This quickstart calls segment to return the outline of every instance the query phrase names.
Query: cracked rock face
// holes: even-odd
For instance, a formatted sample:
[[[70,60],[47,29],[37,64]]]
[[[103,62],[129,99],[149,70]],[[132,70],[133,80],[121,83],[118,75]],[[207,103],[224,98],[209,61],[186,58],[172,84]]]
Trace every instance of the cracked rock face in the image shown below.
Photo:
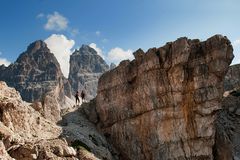
[[[134,52],[135,60],[121,62],[119,66],[112,70],[102,75],[99,80],[98,91],[96,101],[96,108],[100,121],[98,125],[111,142],[118,148],[122,155],[123,159],[151,159],[155,160],[186,159],[198,160],[196,159],[213,160],[213,149],[215,134],[214,122],[216,118],[216,111],[221,108],[221,101],[223,93],[223,79],[233,58],[233,50],[229,40],[221,35],[216,35],[203,42],[196,40],[190,40],[186,38],[180,38],[173,42],[167,43],[164,47],[150,49],[145,53],[141,50]]]
[[[84,148],[77,151],[75,147],[74,149],[72,144],[67,142],[63,135],[62,131],[67,129],[61,127],[43,117],[40,113],[35,110],[40,106],[31,107],[33,104],[22,101],[21,97],[18,91],[13,88],[8,87],[5,82],[0,81],[0,160],[32,160],[36,159],[41,160],[51,159],[64,160],[75,160],[80,159],[97,160],[98,158],[93,154],[89,151]],[[79,123],[75,124],[77,119],[78,120],[84,117],[69,117],[69,121],[71,121],[71,125],[76,125],[70,129],[69,127],[69,132],[74,132],[81,135],[75,138],[81,138],[87,142],[92,143],[90,138],[86,137],[82,138],[81,132],[83,132],[81,127],[79,127]],[[97,137],[101,135],[95,130],[96,130],[92,124],[91,127],[91,133],[98,141]],[[81,120],[81,124],[85,124],[85,129],[89,129],[90,126],[86,125],[86,124],[91,122],[82,122]],[[104,147],[99,154],[104,153],[109,149]],[[97,147],[104,146],[100,142]],[[75,132],[73,129],[81,129]],[[77,113],[74,112],[70,114],[76,115]],[[77,147],[82,147],[79,143]],[[95,149],[90,151],[95,152]]]
[[[81,92],[81,90],[85,90],[86,94],[86,99],[88,100],[92,99],[96,96],[97,90],[98,80],[101,75],[108,70],[109,70],[109,66],[106,63],[101,56],[99,56],[95,50],[87,45],[82,45],[82,47],[78,50],[77,50],[71,55],[70,60],[70,66],[69,81],[72,87],[73,94],[74,96],[77,90]]]

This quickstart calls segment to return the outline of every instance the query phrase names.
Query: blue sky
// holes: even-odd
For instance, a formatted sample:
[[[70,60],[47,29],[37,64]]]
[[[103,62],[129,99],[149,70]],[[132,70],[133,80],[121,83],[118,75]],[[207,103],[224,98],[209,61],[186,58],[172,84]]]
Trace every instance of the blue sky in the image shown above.
[[[14,62],[20,53],[26,50],[26,47],[32,42],[39,39],[46,40],[52,48],[51,51],[63,53],[55,53],[58,60],[62,63],[59,59],[70,55],[75,48],[79,48],[83,44],[90,44],[98,50],[108,62],[112,61],[116,63],[120,60],[126,58],[132,58],[130,53],[139,48],[146,50],[152,47],[160,47],[169,41],[173,41],[179,37],[186,36],[189,38],[197,38],[204,40],[216,34],[222,34],[227,36],[233,43],[235,56],[234,63],[240,63],[240,0],[168,0],[164,1],[158,0],[20,0],[1,0],[0,5],[0,17],[1,21],[0,28],[0,62],[7,61]]]

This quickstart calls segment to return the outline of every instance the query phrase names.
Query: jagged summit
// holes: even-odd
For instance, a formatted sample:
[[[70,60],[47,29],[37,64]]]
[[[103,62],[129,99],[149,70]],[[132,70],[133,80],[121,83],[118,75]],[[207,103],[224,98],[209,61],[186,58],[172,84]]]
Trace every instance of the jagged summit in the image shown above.
[[[115,67],[116,69],[116,64],[112,63],[110,65],[110,70],[114,69]]]
[[[100,55],[98,55],[96,51],[92,48],[87,45],[82,45],[82,46],[79,50],[75,50],[75,52],[71,55],[70,60],[70,75],[75,73],[79,71],[79,70],[94,73],[100,73],[105,71],[109,69],[109,67],[107,64]]]
[[[37,49],[47,48],[47,45],[44,41],[40,40],[36,40],[36,41],[30,44],[27,49],[29,51],[34,51],[39,50]]]
[[[21,54],[17,59],[16,62],[19,63],[26,63],[27,59],[31,61],[35,61],[35,63],[32,62],[31,64],[46,65],[46,63],[52,62],[53,63],[57,65],[55,66],[59,68],[60,66],[56,58],[53,53],[50,52],[49,48],[48,48],[46,43],[41,40],[38,40],[32,43],[28,46],[26,51]]]
[[[70,57],[70,63],[69,80],[70,84],[71,82],[72,91],[80,90],[84,89],[87,93],[87,99],[91,99],[95,97],[97,88],[98,79],[102,73],[103,73],[110,69],[108,65],[101,56],[97,54],[97,52],[92,48],[87,45],[82,45],[82,46],[79,50],[75,50],[75,51]]]
[[[59,64],[56,58],[53,53],[51,53],[47,46],[45,42],[39,40],[32,43],[28,46],[26,51],[21,54],[16,61],[16,62],[12,64],[8,67],[0,67],[0,80],[5,81],[10,87],[14,87],[18,91],[19,91],[24,101],[31,102],[38,101],[42,101],[40,102],[46,101],[46,97],[52,98],[53,96],[53,100],[58,99],[61,104],[65,103],[65,95],[70,95],[71,91],[64,90],[67,88],[71,88],[66,81],[63,75]],[[60,117],[60,105],[58,102],[54,102],[55,106],[50,109],[55,110],[54,115],[52,119],[58,120]],[[46,96],[50,94],[52,96]],[[49,118],[52,116],[48,116]]]
[[[92,48],[88,45],[83,44],[79,49],[79,50],[76,49],[73,54],[74,55],[82,54],[83,56],[83,54],[90,55],[97,55],[97,51],[96,50]]]

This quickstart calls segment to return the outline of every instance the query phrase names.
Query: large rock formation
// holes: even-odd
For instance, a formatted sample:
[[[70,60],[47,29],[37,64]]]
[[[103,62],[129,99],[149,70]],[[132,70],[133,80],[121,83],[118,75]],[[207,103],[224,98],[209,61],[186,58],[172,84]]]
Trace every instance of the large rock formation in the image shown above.
[[[71,96],[71,88],[69,82],[64,77],[62,73],[58,62],[54,55],[50,51],[47,46],[43,41],[39,40],[29,45],[26,51],[21,54],[16,61],[8,67],[1,67],[0,74],[0,80],[4,81],[10,86],[16,88],[20,93],[23,99],[28,102],[33,102],[38,101],[42,103],[42,107],[41,112],[44,116],[52,120],[56,121],[60,119],[60,113],[61,107],[66,106],[67,99],[65,95]]]
[[[82,45],[82,46],[79,50],[75,50],[75,52],[71,55],[70,60],[70,66],[69,81],[72,87],[73,95],[78,90],[80,91],[85,89],[87,101],[95,97],[97,92],[97,90],[98,80],[101,75],[109,69],[109,67],[103,59],[99,56],[95,50],[87,45]]]
[[[159,48],[152,48],[145,53],[141,50],[134,52],[135,60],[131,61],[124,61],[116,68],[102,75],[99,80],[98,91],[96,100],[97,105],[96,108],[100,121],[98,125],[113,144],[118,148],[122,155],[123,159],[151,159],[155,160],[186,159],[198,160],[196,159],[213,160],[213,148],[215,141],[215,131],[214,122],[216,119],[216,111],[221,108],[221,101],[223,93],[223,79],[233,58],[233,49],[228,39],[220,35],[216,35],[203,42],[196,40],[190,40],[186,38],[181,38],[173,42],[168,43],[164,46]]]

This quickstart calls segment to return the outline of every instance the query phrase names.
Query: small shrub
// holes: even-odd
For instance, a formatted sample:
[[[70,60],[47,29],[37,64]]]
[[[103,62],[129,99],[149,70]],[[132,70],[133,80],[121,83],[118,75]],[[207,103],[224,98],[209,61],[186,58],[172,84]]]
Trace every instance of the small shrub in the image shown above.
[[[4,136],[1,132],[0,135],[0,140],[3,140]]]
[[[79,140],[76,140],[72,142],[71,146],[76,149],[80,149],[82,147],[86,149],[87,151],[91,152],[91,149],[84,143]]]

